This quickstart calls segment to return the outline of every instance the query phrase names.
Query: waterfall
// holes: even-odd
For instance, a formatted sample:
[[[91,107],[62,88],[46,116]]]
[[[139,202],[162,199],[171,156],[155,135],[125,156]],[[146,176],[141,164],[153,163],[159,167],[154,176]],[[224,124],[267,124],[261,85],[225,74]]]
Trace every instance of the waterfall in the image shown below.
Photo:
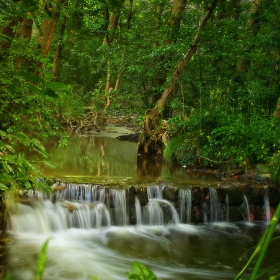
[[[267,193],[267,189],[265,189],[264,200],[264,207],[263,205],[264,211],[264,221],[268,222],[269,223],[271,219],[270,206],[268,197]]]
[[[136,220],[136,224],[138,225],[142,225],[142,216],[141,207],[138,197],[135,197],[135,204]]]
[[[115,216],[116,225],[127,225],[127,219],[126,200],[126,195],[125,190],[118,190],[110,189],[109,191],[112,196],[113,200],[114,208]]]
[[[168,201],[163,199],[150,199],[148,204],[145,206],[144,210],[144,214],[143,223],[149,225],[155,225],[174,224],[178,224],[180,223],[180,219],[178,214],[176,210],[172,204]]]
[[[185,222],[189,224],[191,220],[191,205],[192,198],[191,193],[191,189],[180,189],[179,192],[179,214],[180,220],[183,224]]]
[[[245,209],[244,213],[244,217],[245,221],[249,221],[250,223],[250,212],[248,200],[245,194],[243,194],[244,204],[244,209]]]
[[[219,221],[219,211],[221,210],[221,206],[219,202],[217,193],[216,189],[212,188],[209,188],[210,194],[210,222],[214,222]]]
[[[229,221],[229,194],[222,192],[224,201],[220,202],[218,195],[220,189],[209,188],[209,193],[202,202],[200,199],[202,192],[194,187],[176,190],[172,186],[172,191],[163,188],[168,188],[161,185],[147,186],[147,197],[144,198],[145,192],[137,193],[137,188],[128,194],[127,190],[114,189],[88,184],[59,183],[53,186],[56,191],[54,195],[30,191],[27,195],[27,200],[23,204],[19,204],[18,210],[14,210],[11,220],[14,229],[22,227],[24,232],[32,229],[36,232],[44,232],[60,231],[69,228],[80,228],[84,229],[99,228],[114,226],[141,225],[149,225],[190,224],[192,211],[195,216],[195,222],[198,223]],[[263,201],[263,216],[253,217],[257,220],[264,220],[269,223],[271,216],[267,190],[265,190]],[[243,194],[243,201],[242,205],[244,220],[250,221],[250,210],[247,197]],[[15,221],[21,217],[26,224],[21,224]],[[192,192],[197,191],[196,197],[192,195]],[[176,204],[177,211],[174,206]]]
[[[204,201],[202,205],[203,217],[203,223],[207,223],[208,221],[207,212],[206,208],[206,204]]]
[[[147,191],[148,199],[159,198],[157,199],[162,199],[163,197],[162,190],[163,192],[164,186],[158,185],[154,186],[149,186],[147,187]]]
[[[83,202],[85,201],[89,203],[93,202],[98,200],[98,186],[96,185],[84,184],[80,184],[68,183],[65,189],[61,191],[57,191],[56,194],[56,199],[57,201],[62,200],[66,200]]]
[[[92,223],[93,227],[100,228],[105,225],[106,226],[111,226],[111,221],[110,214],[105,204],[101,202],[96,205],[96,206],[92,211],[91,220],[92,218]]]

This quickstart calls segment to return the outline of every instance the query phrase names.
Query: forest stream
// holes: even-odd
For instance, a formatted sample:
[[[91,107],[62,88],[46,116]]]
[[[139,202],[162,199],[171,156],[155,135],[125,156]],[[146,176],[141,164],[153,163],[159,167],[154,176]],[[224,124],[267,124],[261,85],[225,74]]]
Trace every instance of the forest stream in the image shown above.
[[[131,262],[137,261],[146,265],[161,279],[233,279],[245,264],[253,251],[247,251],[258,243],[273,213],[273,188],[263,185],[225,181],[214,172],[192,170],[155,160],[149,164],[137,154],[137,143],[118,139],[119,135],[130,135],[131,129],[109,125],[100,128],[100,132],[89,132],[83,135],[76,134],[71,136],[67,147],[62,148],[49,142],[50,161],[56,168],[41,165],[45,175],[55,180],[52,186],[56,194],[30,193],[22,197],[22,201],[16,205],[10,204],[7,226],[12,240],[8,246],[7,263],[14,279],[34,279],[38,254],[43,243],[50,237],[47,256],[47,264],[44,274],[44,279],[90,279],[93,275],[100,280],[119,279],[127,279],[125,272],[130,271]],[[271,266],[279,260],[279,238],[270,247],[263,266]],[[279,235],[280,227],[278,226],[274,235]],[[259,279],[268,279],[267,275]]]

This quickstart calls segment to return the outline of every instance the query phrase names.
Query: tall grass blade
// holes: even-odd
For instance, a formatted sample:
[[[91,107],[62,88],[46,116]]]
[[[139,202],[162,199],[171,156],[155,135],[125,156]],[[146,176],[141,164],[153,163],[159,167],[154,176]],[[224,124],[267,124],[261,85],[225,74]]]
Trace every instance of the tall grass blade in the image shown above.
[[[266,230],[258,244],[255,250],[248,261],[243,268],[239,273],[234,279],[234,280],[238,280],[248,267],[254,258],[259,254],[256,264],[252,273],[250,277],[248,278],[251,280],[257,279],[259,269],[264,258],[268,247],[272,239],[272,236],[274,232],[274,230],[278,222],[280,215],[280,204],[279,204],[274,215],[269,224]]]
[[[255,279],[263,260],[265,257],[266,252],[270,243],[276,226],[279,220],[280,216],[280,204],[279,204],[274,215],[269,224],[267,229],[267,233],[263,243],[261,247],[260,253],[253,271],[251,276],[250,280],[254,280]]]
[[[47,256],[47,251],[48,243],[50,239],[47,239],[43,245],[40,251],[39,258],[37,264],[36,278],[34,279],[38,280],[42,280],[42,276],[45,268]]]

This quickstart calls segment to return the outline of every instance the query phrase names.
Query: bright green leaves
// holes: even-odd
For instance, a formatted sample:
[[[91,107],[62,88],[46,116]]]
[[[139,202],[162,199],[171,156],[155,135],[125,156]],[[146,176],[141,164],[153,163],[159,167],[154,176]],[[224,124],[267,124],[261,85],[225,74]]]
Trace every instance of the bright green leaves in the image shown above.
[[[157,280],[157,278],[155,274],[148,268],[144,265],[138,262],[133,262],[131,266],[132,270],[131,272],[127,272],[126,274],[127,274],[129,280]]]
[[[8,187],[5,185],[1,183],[0,184],[0,192],[8,190]]]
[[[19,153],[17,149],[34,151],[38,152],[41,156],[46,157],[48,156],[42,144],[36,139],[30,139],[27,135],[22,132],[18,132],[17,135],[11,134],[5,132],[0,130],[0,191],[4,191],[11,188],[31,190],[37,188],[46,189],[51,190],[43,181],[38,180],[39,177],[42,177],[41,172],[32,165],[27,159],[23,152]]]

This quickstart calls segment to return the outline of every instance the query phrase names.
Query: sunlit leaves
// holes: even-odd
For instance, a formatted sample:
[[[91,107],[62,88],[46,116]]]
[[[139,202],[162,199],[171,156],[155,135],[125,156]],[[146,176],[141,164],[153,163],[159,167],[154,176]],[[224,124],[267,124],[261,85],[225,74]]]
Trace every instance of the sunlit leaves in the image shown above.
[[[132,271],[126,273],[128,277],[129,280],[157,280],[157,278],[156,276],[149,268],[142,264],[138,262],[133,262],[131,265]]]

